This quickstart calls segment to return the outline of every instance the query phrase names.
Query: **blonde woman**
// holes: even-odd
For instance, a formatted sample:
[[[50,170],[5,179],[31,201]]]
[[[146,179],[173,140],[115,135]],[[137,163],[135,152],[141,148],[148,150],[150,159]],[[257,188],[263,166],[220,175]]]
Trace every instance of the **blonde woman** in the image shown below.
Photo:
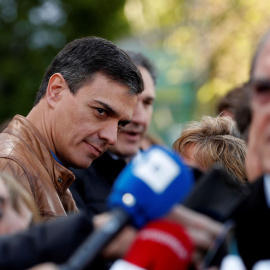
[[[215,163],[219,163],[232,177],[242,182],[246,182],[245,162],[246,152],[246,146],[245,141],[241,139],[235,123],[230,117],[222,116],[213,117],[205,116],[198,122],[193,121],[185,125],[179,138],[173,143],[173,149],[180,153],[184,160],[189,166],[197,168],[204,172],[211,168]]]

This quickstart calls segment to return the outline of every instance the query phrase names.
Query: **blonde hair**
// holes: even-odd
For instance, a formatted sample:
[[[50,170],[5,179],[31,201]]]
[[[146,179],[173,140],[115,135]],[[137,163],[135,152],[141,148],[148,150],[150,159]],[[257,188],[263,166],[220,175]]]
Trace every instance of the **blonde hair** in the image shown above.
[[[2,180],[8,189],[10,194],[11,204],[17,213],[20,213],[20,207],[19,205],[22,201],[26,205],[29,210],[33,213],[33,222],[36,223],[40,220],[40,217],[37,208],[33,199],[31,196],[19,182],[12,176],[3,172],[0,172],[0,181]]]
[[[234,178],[235,178],[242,182],[246,182],[245,162],[246,152],[246,146],[245,141],[240,138],[240,134],[234,121],[230,117],[224,116],[223,117],[219,116],[215,117],[205,116],[198,122],[190,122],[185,125],[179,138],[173,143],[173,149],[180,153],[184,158],[185,156],[186,145],[194,145],[194,159],[200,170],[206,170],[213,166],[217,162]]]

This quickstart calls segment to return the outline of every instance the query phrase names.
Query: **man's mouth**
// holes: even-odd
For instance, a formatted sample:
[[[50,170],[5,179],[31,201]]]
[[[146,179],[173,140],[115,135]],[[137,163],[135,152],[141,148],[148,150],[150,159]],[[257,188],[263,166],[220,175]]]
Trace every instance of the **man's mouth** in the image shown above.
[[[122,132],[126,138],[130,139],[128,140],[136,141],[141,137],[141,133],[140,132],[130,131],[126,131],[126,130]]]
[[[98,152],[96,153],[102,154],[103,152],[104,151],[100,148],[96,146],[92,145],[91,146]]]
[[[133,136],[139,135],[139,133],[137,132],[129,131],[131,132],[126,132],[128,135]]]
[[[94,156],[98,157],[105,151],[99,147],[85,141],[85,142],[90,150]]]

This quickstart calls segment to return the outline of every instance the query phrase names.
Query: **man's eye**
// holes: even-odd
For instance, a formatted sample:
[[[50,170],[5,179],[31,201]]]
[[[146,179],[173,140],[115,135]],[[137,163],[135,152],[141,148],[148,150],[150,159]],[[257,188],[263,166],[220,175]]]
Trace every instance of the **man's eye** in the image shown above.
[[[144,105],[149,106],[151,106],[153,104],[153,100],[144,100],[143,104],[144,102]]]
[[[253,89],[256,94],[260,94],[269,93],[270,91],[270,81],[263,79],[265,80],[261,80],[253,81],[252,83]]]
[[[105,112],[107,111],[101,108],[97,108],[97,111],[100,115],[105,116],[107,112]]]
[[[119,128],[123,128],[131,122],[129,121],[120,121],[118,124],[118,126]]]

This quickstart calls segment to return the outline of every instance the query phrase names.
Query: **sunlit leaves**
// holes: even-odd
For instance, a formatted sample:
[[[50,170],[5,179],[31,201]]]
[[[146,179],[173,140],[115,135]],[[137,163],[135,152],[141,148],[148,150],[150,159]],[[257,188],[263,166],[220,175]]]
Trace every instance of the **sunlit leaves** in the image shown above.
[[[169,69],[166,75],[172,84],[177,82],[181,77],[181,73],[188,71],[196,72],[197,77],[203,76],[204,80],[198,89],[194,89],[194,91],[199,90],[197,97],[199,102],[208,102],[210,110],[208,112],[212,111],[216,100],[223,94],[231,88],[247,80],[248,76],[250,63],[253,51],[259,36],[270,26],[270,18],[269,14],[270,6],[270,2],[262,0],[193,0],[187,1],[171,0],[167,1],[159,0],[154,1],[148,0],[127,0],[125,7],[125,13],[135,33],[146,39],[154,33],[159,33],[158,37],[160,41],[161,50],[167,51],[171,50],[175,52],[179,55],[179,67],[173,67]]]

